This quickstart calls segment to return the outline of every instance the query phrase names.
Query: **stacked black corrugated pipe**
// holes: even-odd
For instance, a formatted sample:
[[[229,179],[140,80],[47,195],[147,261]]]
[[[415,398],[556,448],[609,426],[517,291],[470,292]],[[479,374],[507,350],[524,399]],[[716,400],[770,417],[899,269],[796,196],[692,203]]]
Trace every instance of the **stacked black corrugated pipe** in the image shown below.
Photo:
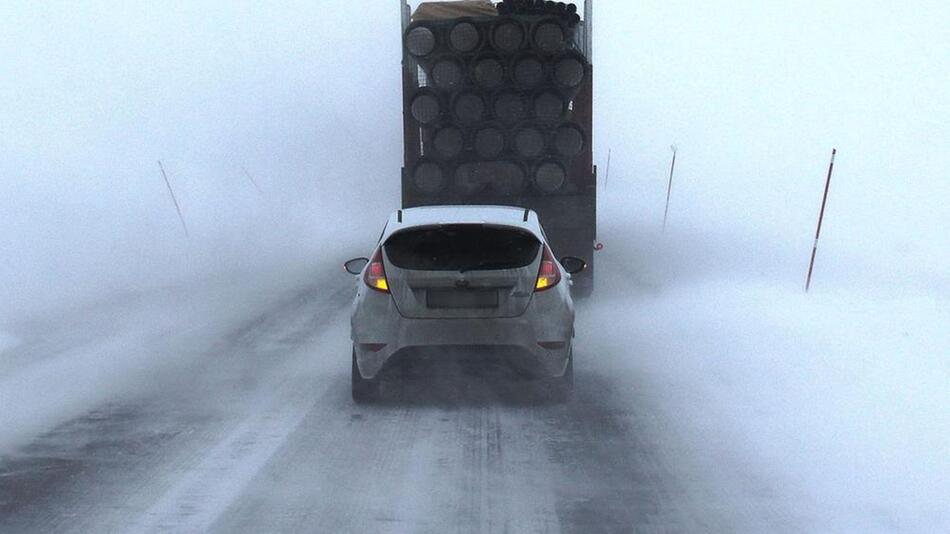
[[[580,22],[581,19],[577,13],[577,6],[571,3],[536,0],[504,0],[496,6],[500,15],[551,15],[563,17],[567,23],[573,26]]]
[[[445,197],[447,187],[459,197],[569,194],[573,191],[566,174],[572,160],[583,151],[587,142],[585,131],[573,120],[571,103],[589,74],[589,65],[574,40],[574,28],[579,19],[574,4],[517,0],[507,0],[497,5],[499,16],[413,22],[407,29],[404,41],[407,64],[417,64],[424,73],[407,111],[421,131],[421,144],[414,160],[406,165],[417,194]]]

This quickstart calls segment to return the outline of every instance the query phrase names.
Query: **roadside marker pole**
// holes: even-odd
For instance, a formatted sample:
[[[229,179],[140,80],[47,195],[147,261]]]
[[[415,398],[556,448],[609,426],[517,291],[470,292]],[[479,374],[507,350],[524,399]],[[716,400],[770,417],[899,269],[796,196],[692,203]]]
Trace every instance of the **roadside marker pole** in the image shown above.
[[[836,149],[833,149],[827,177],[817,227],[816,233],[810,260],[806,281],[805,292],[809,291],[817,249],[819,239],[826,205],[829,191],[836,153]]]
[[[663,230],[665,233],[666,226],[667,224],[668,210],[670,202],[672,185],[674,173],[676,159],[677,149],[675,145],[671,145],[671,149],[673,154],[672,159],[670,173],[669,177],[668,190],[666,200],[666,204],[664,212],[663,225]]]
[[[176,198],[164,168],[161,161],[159,159],[158,164],[167,187],[174,204],[177,213],[185,233],[186,237],[189,237],[189,233],[178,202]]]

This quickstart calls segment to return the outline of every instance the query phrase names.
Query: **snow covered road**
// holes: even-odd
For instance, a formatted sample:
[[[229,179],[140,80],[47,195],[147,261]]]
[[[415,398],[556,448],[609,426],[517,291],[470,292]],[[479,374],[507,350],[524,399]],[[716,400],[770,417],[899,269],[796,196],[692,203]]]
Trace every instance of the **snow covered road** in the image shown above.
[[[679,445],[650,403],[628,405],[629,389],[637,390],[636,377],[611,375],[598,369],[596,358],[584,356],[575,401],[565,405],[547,403],[541,393],[496,367],[455,367],[391,382],[386,402],[361,408],[349,400],[347,323],[348,283],[343,288],[327,292],[308,287],[220,335],[213,347],[178,368],[154,373],[149,395],[123,395],[56,426],[5,457],[0,467],[0,531],[37,531],[210,531],[441,532],[451,531],[532,532],[628,531],[635,526],[646,531],[726,530],[757,525],[788,526],[788,519],[775,504],[766,502],[761,517],[747,517],[705,507],[696,489],[703,481],[678,479],[669,465]]]

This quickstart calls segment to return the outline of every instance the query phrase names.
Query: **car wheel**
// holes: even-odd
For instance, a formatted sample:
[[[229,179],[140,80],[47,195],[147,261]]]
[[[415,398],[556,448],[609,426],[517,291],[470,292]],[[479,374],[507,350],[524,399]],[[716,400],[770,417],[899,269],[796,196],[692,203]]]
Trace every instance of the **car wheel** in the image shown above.
[[[367,379],[363,378],[359,371],[354,347],[352,354],[351,379],[351,389],[352,397],[355,402],[360,404],[367,403],[377,400],[379,396],[380,385],[378,380],[374,379]]]

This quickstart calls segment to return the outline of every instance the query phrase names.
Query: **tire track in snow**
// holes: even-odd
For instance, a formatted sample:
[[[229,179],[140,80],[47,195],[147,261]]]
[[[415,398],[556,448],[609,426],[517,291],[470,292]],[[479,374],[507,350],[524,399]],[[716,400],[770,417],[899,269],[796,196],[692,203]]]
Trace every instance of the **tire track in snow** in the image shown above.
[[[169,531],[203,532],[208,530],[233,501],[247,491],[247,486],[309,413],[317,401],[319,390],[314,385],[320,374],[315,372],[310,342],[306,344],[271,373],[274,379],[260,386],[255,411],[222,437],[197,465],[193,466],[147,510],[131,530],[148,532]],[[344,318],[339,316],[323,325],[323,333],[311,344],[332,348],[340,346],[339,340],[327,339],[344,327]],[[270,331],[277,335],[278,344],[282,345],[297,339],[300,328],[289,329],[278,326]],[[332,294],[327,305],[334,308],[343,303],[343,291]],[[290,323],[308,327],[314,321],[302,315]],[[306,298],[298,298],[291,310],[301,311],[306,309]],[[235,340],[243,340],[249,335],[246,331],[237,333]],[[252,324],[251,331],[260,326]]]

